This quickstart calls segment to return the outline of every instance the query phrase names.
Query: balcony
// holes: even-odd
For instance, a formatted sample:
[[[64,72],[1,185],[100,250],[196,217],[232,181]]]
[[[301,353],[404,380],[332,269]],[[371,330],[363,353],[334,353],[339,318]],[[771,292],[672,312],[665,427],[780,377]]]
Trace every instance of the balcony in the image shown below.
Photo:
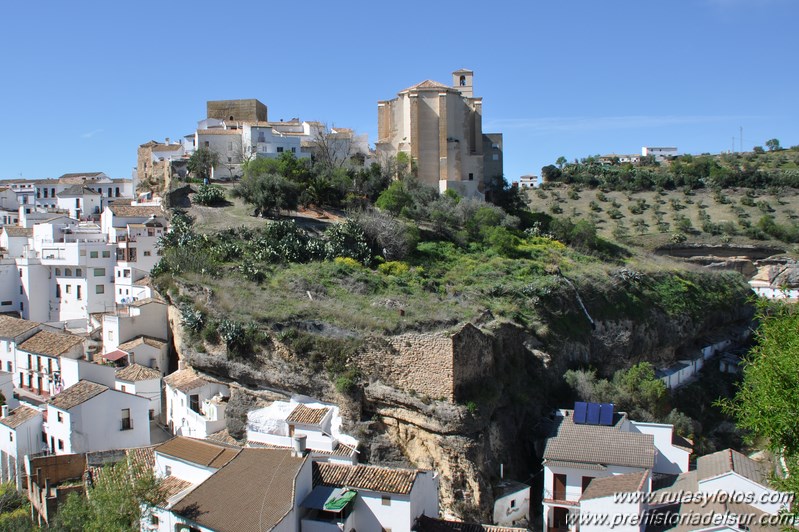
[[[557,489],[555,490],[544,490],[544,498],[543,502],[551,504],[574,506],[578,506],[579,504],[580,493],[575,494],[566,492],[567,490],[561,490]]]

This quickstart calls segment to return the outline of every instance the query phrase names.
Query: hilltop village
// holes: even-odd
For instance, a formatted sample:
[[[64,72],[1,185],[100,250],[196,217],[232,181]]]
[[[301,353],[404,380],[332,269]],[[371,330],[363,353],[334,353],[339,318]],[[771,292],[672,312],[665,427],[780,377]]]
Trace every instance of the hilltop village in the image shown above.
[[[0,477],[28,499],[33,524],[56,527],[61,509],[112,475],[110,468],[125,464],[129,481],[145,476],[154,479],[160,497],[141,504],[141,531],[357,531],[668,530],[663,524],[704,519],[710,494],[756,493],[755,499],[732,506],[713,501],[712,511],[728,517],[719,530],[749,530],[752,517],[777,516],[791,500],[768,482],[774,466],[727,447],[703,453],[671,423],[638,418],[611,403],[582,398],[530,417],[527,403],[545,404],[527,372],[545,381],[582,361],[598,362],[576,339],[562,340],[570,362],[550,362],[543,353],[546,335],[568,335],[538,322],[537,336],[502,318],[500,309],[472,309],[462,290],[436,286],[438,303],[463,313],[436,318],[437,308],[386,297],[360,313],[345,309],[347,319],[417,320],[360,342],[335,320],[305,315],[300,333],[281,317],[268,337],[217,304],[238,283],[255,299],[291,284],[296,305],[333,301],[332,289],[313,282],[325,272],[309,270],[305,279],[264,285],[268,272],[245,260],[270,226],[294,236],[303,248],[281,242],[273,264],[324,262],[354,280],[343,289],[357,295],[366,290],[370,252],[341,251],[335,242],[359,241],[346,220],[353,205],[371,203],[368,185],[343,189],[330,184],[347,170],[364,182],[385,177],[371,221],[388,224],[379,211],[414,214],[414,197],[431,193],[429,201],[451,201],[452,219],[465,218],[450,236],[468,250],[479,238],[497,249],[530,245],[526,252],[550,261],[588,262],[529,226],[530,244],[520,244],[502,231],[519,221],[488,205],[518,205],[532,177],[516,187],[503,182],[503,134],[483,132],[482,99],[474,94],[474,72],[455,70],[448,85],[427,79],[377,103],[378,137],[374,144],[354,130],[301,119],[270,120],[266,104],[254,99],[211,101],[191,133],[138,145],[132,178],[118,179],[99,172],[70,172],[57,178],[0,181],[0,390],[4,399],[0,421]],[[738,374],[741,351],[749,342],[751,312],[727,309],[728,301],[698,303],[676,326],[659,322],[655,333],[596,314],[560,268],[538,268],[558,282],[557,288],[525,285],[537,302],[559,292],[574,308],[575,330],[597,339],[626,335],[639,351],[654,352],[653,379],[668,393],[696,381],[704,366],[725,375]],[[252,168],[302,164],[324,165],[329,174],[300,190],[277,179],[256,183]],[[209,216],[232,198],[243,198],[249,228],[230,221],[219,233],[191,229],[192,216]],[[379,241],[380,259],[374,270],[391,277],[427,275],[417,266],[404,264],[398,237]],[[223,288],[212,266],[201,261],[221,249],[245,280]],[[796,297],[765,275],[750,284],[764,298]],[[609,368],[626,371],[632,363],[609,355],[622,340],[592,345]],[[308,331],[323,333],[352,347],[351,351],[319,343],[299,356]],[[448,221],[418,214],[418,233],[448,232]],[[745,300],[749,284],[722,278],[732,301]],[[492,395],[492,384],[520,374],[518,388]],[[636,283],[635,272],[614,266],[619,283]],[[520,441],[537,441],[508,452],[515,434],[534,426]],[[595,255],[621,253],[591,241]],[[505,411],[501,425],[485,405]],[[337,193],[339,209],[324,208]],[[685,501],[678,494],[691,492],[699,497]],[[435,332],[421,327],[438,319]],[[292,193],[307,199],[284,202]]]

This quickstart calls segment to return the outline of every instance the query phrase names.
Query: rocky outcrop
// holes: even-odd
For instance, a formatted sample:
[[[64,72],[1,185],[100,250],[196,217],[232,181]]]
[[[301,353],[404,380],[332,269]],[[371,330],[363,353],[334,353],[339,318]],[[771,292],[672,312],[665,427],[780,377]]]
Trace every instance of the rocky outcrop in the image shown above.
[[[241,392],[264,397],[301,393],[340,404],[348,430],[362,441],[361,458],[366,461],[433,468],[439,472],[441,505],[446,515],[483,521],[488,517],[492,503],[492,485],[499,478],[500,464],[508,477],[528,482],[541,467],[536,453],[537,423],[554,404],[553,399],[566,368],[591,365],[605,375],[645,359],[661,366],[675,360],[680,352],[696,347],[700,338],[734,325],[747,326],[752,310],[743,303],[749,288],[740,278],[731,291],[735,296],[728,306],[715,303],[683,315],[670,315],[654,306],[646,312],[612,309],[598,307],[599,296],[590,293],[590,287],[581,287],[590,317],[573,302],[575,288],[569,288],[550,302],[540,302],[544,324],[526,326],[507,320],[483,319],[479,325],[467,324],[444,330],[408,333],[394,336],[366,335],[348,361],[361,378],[356,390],[342,395],[327,373],[312,369],[306,361],[274,338],[246,359],[229,359],[221,349],[187,337],[180,329],[179,313],[172,306],[170,313],[176,347],[183,362],[209,374],[233,382]],[[252,401],[239,396],[230,411],[242,418]],[[242,435],[242,419],[234,419],[228,428],[231,435]],[[622,292],[602,296],[613,302]]]

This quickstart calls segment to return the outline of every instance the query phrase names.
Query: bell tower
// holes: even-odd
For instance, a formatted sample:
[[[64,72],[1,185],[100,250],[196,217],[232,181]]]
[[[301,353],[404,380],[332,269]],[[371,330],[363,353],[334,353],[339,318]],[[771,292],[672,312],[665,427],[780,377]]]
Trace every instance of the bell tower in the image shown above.
[[[466,69],[455,70],[452,74],[453,78],[452,87],[460,91],[463,96],[469,98],[473,98],[473,71]]]

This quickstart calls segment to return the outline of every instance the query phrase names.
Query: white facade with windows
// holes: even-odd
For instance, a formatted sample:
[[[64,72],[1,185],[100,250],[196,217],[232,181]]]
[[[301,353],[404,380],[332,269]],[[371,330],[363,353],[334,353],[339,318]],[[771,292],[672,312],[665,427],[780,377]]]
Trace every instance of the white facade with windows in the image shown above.
[[[40,410],[24,405],[10,411],[8,405],[3,405],[0,420],[0,481],[14,483],[20,492],[25,486],[23,481],[25,475],[24,460],[25,456],[40,452],[45,448],[42,438],[43,415]]]
[[[172,434],[200,438],[204,438],[225,428],[226,424],[225,410],[230,394],[229,386],[223,384],[204,379],[191,369],[183,369],[164,377],[167,424]]]

